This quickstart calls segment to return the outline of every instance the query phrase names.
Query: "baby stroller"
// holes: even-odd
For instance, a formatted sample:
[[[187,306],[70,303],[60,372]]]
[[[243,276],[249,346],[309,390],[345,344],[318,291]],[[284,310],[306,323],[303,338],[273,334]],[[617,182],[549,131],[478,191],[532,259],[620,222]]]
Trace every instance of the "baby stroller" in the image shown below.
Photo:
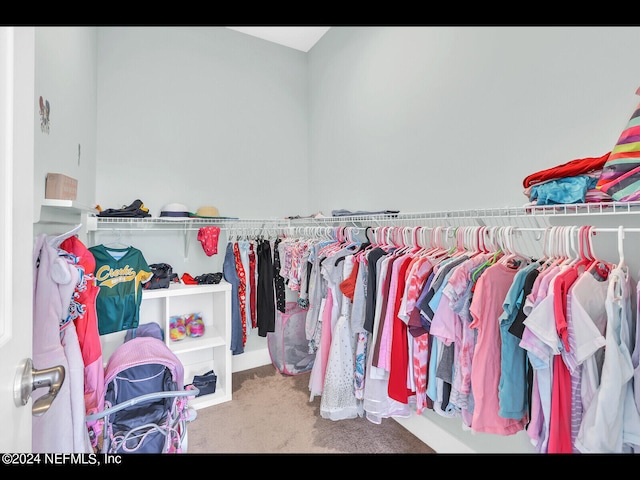
[[[200,392],[195,388],[183,390],[183,365],[163,341],[152,336],[138,336],[127,340],[115,350],[109,359],[105,371],[105,402],[103,411],[86,417],[87,422],[103,423],[95,429],[102,430],[101,441],[97,446],[101,453],[180,453],[186,450],[186,428],[190,415],[187,400],[196,396]]]

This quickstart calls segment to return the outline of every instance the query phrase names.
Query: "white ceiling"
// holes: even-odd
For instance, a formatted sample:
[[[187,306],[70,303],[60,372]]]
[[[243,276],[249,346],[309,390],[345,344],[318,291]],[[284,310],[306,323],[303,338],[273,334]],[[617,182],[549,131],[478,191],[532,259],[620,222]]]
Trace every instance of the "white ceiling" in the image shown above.
[[[226,27],[231,29],[269,41],[305,52],[309,51],[324,34],[328,31],[330,27],[319,27],[315,26],[311,27],[269,26],[262,26],[260,27]]]

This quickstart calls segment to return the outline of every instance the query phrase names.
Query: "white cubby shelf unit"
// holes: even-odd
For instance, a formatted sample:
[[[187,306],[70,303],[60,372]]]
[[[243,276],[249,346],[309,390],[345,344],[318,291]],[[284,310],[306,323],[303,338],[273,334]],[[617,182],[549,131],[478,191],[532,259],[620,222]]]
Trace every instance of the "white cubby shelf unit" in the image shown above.
[[[184,384],[190,384],[195,375],[201,375],[213,369],[217,376],[216,393],[202,395],[190,400],[190,406],[199,409],[232,400],[232,376],[230,343],[231,337],[231,285],[223,280],[219,284],[205,285],[194,285],[172,284],[167,288],[144,290],[140,307],[140,324],[155,322],[162,326],[166,344],[182,363],[184,368]],[[180,340],[172,340],[170,333],[170,316],[200,313],[205,326],[203,335],[199,337],[186,336]],[[125,331],[101,335],[103,357],[105,364],[113,351],[124,341]]]

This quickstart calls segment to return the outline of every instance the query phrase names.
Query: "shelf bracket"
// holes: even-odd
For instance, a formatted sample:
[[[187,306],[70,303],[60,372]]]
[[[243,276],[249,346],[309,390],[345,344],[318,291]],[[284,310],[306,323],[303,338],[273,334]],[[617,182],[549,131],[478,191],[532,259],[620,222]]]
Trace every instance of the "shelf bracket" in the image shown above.
[[[185,225],[183,230],[184,250],[184,261],[188,260],[189,248],[189,233],[190,229]]]

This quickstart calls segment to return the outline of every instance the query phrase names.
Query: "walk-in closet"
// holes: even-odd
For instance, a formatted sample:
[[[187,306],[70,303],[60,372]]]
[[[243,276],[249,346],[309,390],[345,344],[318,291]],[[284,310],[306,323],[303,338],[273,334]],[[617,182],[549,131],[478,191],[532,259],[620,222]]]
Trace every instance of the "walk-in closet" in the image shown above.
[[[0,344],[21,369],[33,353],[32,330],[21,330],[12,318],[27,318],[32,325],[34,297],[34,239],[68,233],[89,248],[104,244],[132,246],[144,254],[147,265],[169,263],[180,278],[222,273],[222,282],[191,293],[147,294],[142,316],[156,318],[170,331],[172,318],[194,302],[198,310],[225,322],[203,321],[214,335],[179,351],[188,379],[216,365],[220,390],[195,408],[211,408],[232,400],[231,373],[271,363],[261,320],[252,316],[251,291],[228,281],[231,264],[246,276],[257,257],[230,258],[229,248],[257,254],[260,242],[279,252],[281,285],[273,289],[274,302],[293,302],[309,311],[306,333],[316,359],[310,374],[309,398],[321,397],[321,420],[335,423],[356,416],[375,424],[392,418],[439,453],[570,453],[633,450],[635,442],[636,329],[640,223],[638,201],[603,195],[601,172],[639,105],[640,66],[628,60],[627,48],[640,42],[638,27],[332,26],[309,51],[300,51],[223,27],[203,26],[0,27],[0,58],[7,67],[3,72],[0,129],[3,163],[0,244],[2,274]],[[563,264],[573,272],[566,286],[588,274],[602,281],[589,306],[610,322],[576,332],[570,322],[558,337],[532,299],[525,316],[524,274]],[[418,309],[428,273],[448,265],[451,275],[472,259],[494,277],[468,273],[475,285],[451,282],[443,273]],[[21,399],[5,393],[2,405],[12,412],[11,432],[33,423],[28,392]],[[46,198],[46,178],[54,172],[77,180],[74,199]],[[600,380],[610,379],[620,371],[617,417],[607,424],[599,417],[607,399]],[[578,415],[567,398],[582,380],[584,426],[556,416],[557,411]],[[100,216],[101,211],[124,208],[139,200],[149,214],[139,218]],[[374,277],[385,300],[357,288],[378,261],[385,277]],[[0,451],[30,451],[33,439],[17,434],[1,440]],[[542,305],[561,317],[587,307],[566,300]],[[577,180],[554,191],[538,188],[555,174]],[[352,395],[343,395],[345,358],[354,370]],[[513,304],[501,304],[516,278],[521,289]],[[480,346],[481,371],[471,369],[471,345]],[[184,206],[185,219],[167,219],[167,207]],[[500,353],[509,351],[512,364],[491,370]],[[336,348],[319,335],[330,323]],[[459,310],[446,309],[441,299],[453,300],[459,294]],[[328,263],[308,270],[319,251]],[[616,365],[602,353],[620,347]],[[511,327],[511,344],[494,342]],[[520,309],[519,341],[527,327],[524,344],[514,341]],[[202,208],[216,212],[212,218],[196,215]],[[392,321],[373,323],[388,311]],[[14,384],[14,370],[1,379]],[[497,320],[484,328],[482,317]],[[29,373],[52,366],[37,364]],[[329,292],[313,290],[323,282]]]

